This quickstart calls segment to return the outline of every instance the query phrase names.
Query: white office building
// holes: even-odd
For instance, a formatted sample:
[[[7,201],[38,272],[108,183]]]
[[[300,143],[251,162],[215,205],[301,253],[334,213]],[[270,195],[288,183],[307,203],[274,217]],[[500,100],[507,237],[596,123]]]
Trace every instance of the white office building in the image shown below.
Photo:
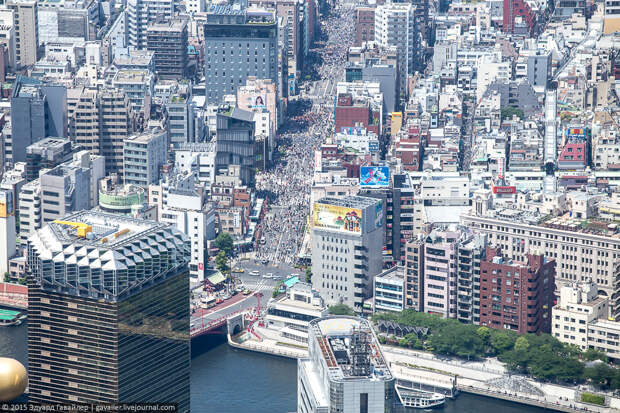
[[[313,204],[312,223],[312,261],[313,285],[320,293],[328,305],[345,304],[361,312],[364,300],[372,296],[373,277],[381,272],[383,261],[382,252],[384,236],[384,224],[383,201],[379,199],[356,196],[348,196],[343,198],[327,197],[321,199]]]
[[[159,168],[166,162],[167,148],[167,134],[165,130],[159,129],[131,136],[124,140],[123,153],[124,184],[138,185],[146,188],[150,184],[154,184],[159,182]]]
[[[309,325],[309,358],[298,358],[298,390],[297,413],[326,413],[330,412],[349,413],[371,413],[392,411],[395,401],[394,379],[379,346],[378,341],[369,322],[355,317],[331,316],[311,321]]]
[[[394,312],[401,312],[404,308],[405,303],[404,280],[404,268],[396,266],[377,275],[374,280],[374,292],[373,299],[375,312],[383,312],[387,311]]]

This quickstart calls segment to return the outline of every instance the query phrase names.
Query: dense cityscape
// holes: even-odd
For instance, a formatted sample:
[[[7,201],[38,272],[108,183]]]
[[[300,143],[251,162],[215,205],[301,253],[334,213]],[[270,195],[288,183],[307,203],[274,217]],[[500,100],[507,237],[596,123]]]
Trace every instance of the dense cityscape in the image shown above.
[[[5,0],[0,9],[0,411],[121,411],[254,413],[402,413],[437,408],[449,413],[620,412],[620,1],[461,0],[125,0]]]

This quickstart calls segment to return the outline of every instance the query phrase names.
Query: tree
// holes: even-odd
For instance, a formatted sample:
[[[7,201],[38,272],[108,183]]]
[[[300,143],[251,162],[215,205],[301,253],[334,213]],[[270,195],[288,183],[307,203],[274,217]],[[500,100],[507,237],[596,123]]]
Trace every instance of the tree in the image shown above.
[[[229,274],[230,270],[230,268],[228,264],[228,257],[227,257],[225,252],[224,251],[220,251],[217,255],[215,260],[216,266],[221,273],[225,276]]]
[[[220,232],[216,238],[214,244],[219,250],[224,252],[226,255],[230,256],[233,248],[233,240],[231,235],[227,232]]]
[[[614,379],[618,374],[618,370],[608,366],[604,363],[597,363],[592,366],[585,368],[583,374],[584,378],[591,381],[595,385],[602,388],[608,388],[612,383]]]
[[[518,352],[521,351],[527,351],[529,347],[529,343],[526,337],[522,336],[519,336],[515,342],[514,346],[514,350]]]
[[[280,291],[283,284],[284,286],[284,281],[279,281],[274,287],[272,294],[272,297],[275,298],[280,294]]]
[[[490,340],[491,334],[491,333],[489,328],[485,326],[480,326],[476,331],[476,332],[481,339],[482,339],[485,344],[488,344]]]
[[[10,282],[10,276],[9,272],[5,272],[4,275],[4,279],[2,280],[6,283]]]
[[[515,341],[512,337],[510,337],[506,332],[502,331],[494,334],[491,339],[491,344],[500,354],[510,349],[514,345]]]
[[[602,360],[600,361],[607,362],[608,358],[605,353],[594,349],[587,349],[583,354],[583,358],[587,361]]]
[[[517,115],[520,119],[524,119],[524,111],[519,108],[511,106],[509,106],[501,109],[501,119],[503,120],[508,119],[512,119],[513,115]]]
[[[347,315],[351,316],[355,315],[355,311],[350,307],[344,304],[338,304],[329,307],[329,313],[332,315]]]
[[[310,267],[307,267],[305,271],[305,275],[306,283],[311,284],[312,282],[312,272]]]

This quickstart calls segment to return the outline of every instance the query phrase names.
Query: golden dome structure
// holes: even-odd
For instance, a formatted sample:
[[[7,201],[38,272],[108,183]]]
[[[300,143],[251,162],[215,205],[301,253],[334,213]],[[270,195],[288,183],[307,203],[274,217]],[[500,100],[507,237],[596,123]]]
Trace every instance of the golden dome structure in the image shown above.
[[[0,357],[0,401],[10,401],[15,399],[22,395],[26,389],[28,382],[28,377],[25,367],[17,360],[9,358]]]

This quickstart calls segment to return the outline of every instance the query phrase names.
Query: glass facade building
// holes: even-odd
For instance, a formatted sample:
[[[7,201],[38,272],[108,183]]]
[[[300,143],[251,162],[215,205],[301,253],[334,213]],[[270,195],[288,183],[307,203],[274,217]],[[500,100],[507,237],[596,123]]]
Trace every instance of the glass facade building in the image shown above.
[[[188,274],[189,244],[185,236],[167,225],[121,216],[89,211],[75,214],[62,221],[52,222],[28,239],[29,297],[28,351],[30,372],[29,399],[35,403],[90,403],[145,402],[177,403],[179,412],[189,412],[190,339],[189,332],[189,278]],[[80,227],[84,229],[85,237],[78,236]]]

